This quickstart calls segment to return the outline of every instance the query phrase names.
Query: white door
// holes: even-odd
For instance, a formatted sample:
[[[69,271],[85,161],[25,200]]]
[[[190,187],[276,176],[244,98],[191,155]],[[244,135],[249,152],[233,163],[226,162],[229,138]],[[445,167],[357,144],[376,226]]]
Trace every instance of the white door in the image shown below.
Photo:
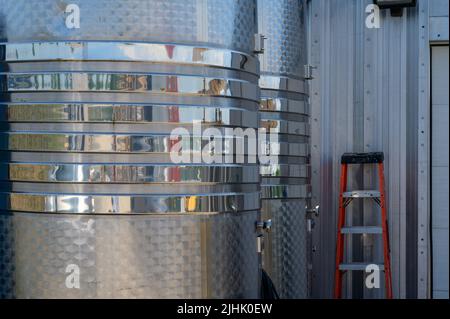
[[[433,298],[449,298],[449,47],[448,46],[436,46],[432,47],[432,82],[431,86],[432,94],[432,120],[431,124],[432,128],[432,178],[431,183],[432,205],[431,209],[432,215],[432,242],[433,258],[432,262],[433,288]]]

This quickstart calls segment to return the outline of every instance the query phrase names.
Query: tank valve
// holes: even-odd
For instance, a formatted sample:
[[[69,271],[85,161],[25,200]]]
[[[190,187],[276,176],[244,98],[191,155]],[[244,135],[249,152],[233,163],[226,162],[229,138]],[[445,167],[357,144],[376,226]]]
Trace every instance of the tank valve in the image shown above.
[[[256,54],[260,54],[264,53],[265,45],[265,40],[267,39],[264,35],[260,34],[255,34],[254,37],[254,53]]]
[[[314,217],[318,217],[319,215],[319,205],[317,205],[313,208],[309,208],[309,209],[306,207],[307,228],[307,229],[309,233],[311,233],[315,226],[315,222]]]
[[[318,205],[317,204],[314,208],[310,208],[308,209],[307,207],[306,211],[307,215],[311,216],[312,218],[312,216],[317,217],[319,216],[319,210],[320,206]]]
[[[317,69],[317,67],[309,64],[305,65],[304,66],[304,76],[305,80],[310,80],[314,79],[313,74],[313,70],[316,69]]]
[[[263,221],[258,221],[256,224],[256,229],[259,231],[263,231],[270,232],[272,227],[272,221],[270,218],[269,220]]]

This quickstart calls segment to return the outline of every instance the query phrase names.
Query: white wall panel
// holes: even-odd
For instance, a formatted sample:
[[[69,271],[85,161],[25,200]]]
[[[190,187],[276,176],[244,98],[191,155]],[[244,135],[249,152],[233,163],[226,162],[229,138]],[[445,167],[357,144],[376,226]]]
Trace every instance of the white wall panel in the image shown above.
[[[449,282],[449,254],[449,201],[448,197],[449,191],[449,82],[449,46],[434,46],[432,49],[432,106],[431,110],[432,114],[432,156],[431,160],[432,166],[431,192],[432,196],[432,246],[433,257],[432,261],[433,291],[433,297],[436,298],[444,297],[448,298]]]

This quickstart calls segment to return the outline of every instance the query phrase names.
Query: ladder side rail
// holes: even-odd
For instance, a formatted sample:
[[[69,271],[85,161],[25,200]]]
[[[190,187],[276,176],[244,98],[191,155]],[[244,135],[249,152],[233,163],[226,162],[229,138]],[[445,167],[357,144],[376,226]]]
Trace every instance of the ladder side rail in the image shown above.
[[[343,263],[344,253],[344,235],[341,231],[345,224],[345,208],[344,198],[343,194],[346,192],[347,186],[347,176],[348,164],[342,164],[341,167],[340,188],[339,203],[338,225],[337,234],[337,242],[336,257],[335,280],[335,286],[334,297],[337,299],[341,298],[342,294],[342,272],[339,268],[340,264]]]
[[[384,265],[386,289],[386,299],[392,299],[392,283],[390,261],[390,254],[389,231],[386,205],[385,190],[384,163],[379,163],[378,166],[379,183],[380,191],[380,199],[382,216],[382,228],[383,230],[382,234],[383,238]]]

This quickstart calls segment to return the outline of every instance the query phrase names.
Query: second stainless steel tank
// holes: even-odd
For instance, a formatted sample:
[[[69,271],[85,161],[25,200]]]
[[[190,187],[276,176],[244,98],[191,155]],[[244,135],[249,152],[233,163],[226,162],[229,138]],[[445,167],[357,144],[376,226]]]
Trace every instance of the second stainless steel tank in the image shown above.
[[[310,194],[309,137],[309,109],[306,84],[304,78],[304,66],[306,62],[306,48],[305,1],[299,0],[258,0],[258,17],[259,33],[266,37],[265,51],[261,58],[261,75],[260,84],[262,91],[260,108],[261,114],[261,126],[278,135],[279,142],[270,144],[271,151],[278,155],[278,164],[261,165],[262,187],[262,215],[265,220],[272,220],[273,224],[272,231],[268,233],[263,254],[263,266],[272,279],[281,298],[304,298],[308,297],[306,208],[309,204]]]

